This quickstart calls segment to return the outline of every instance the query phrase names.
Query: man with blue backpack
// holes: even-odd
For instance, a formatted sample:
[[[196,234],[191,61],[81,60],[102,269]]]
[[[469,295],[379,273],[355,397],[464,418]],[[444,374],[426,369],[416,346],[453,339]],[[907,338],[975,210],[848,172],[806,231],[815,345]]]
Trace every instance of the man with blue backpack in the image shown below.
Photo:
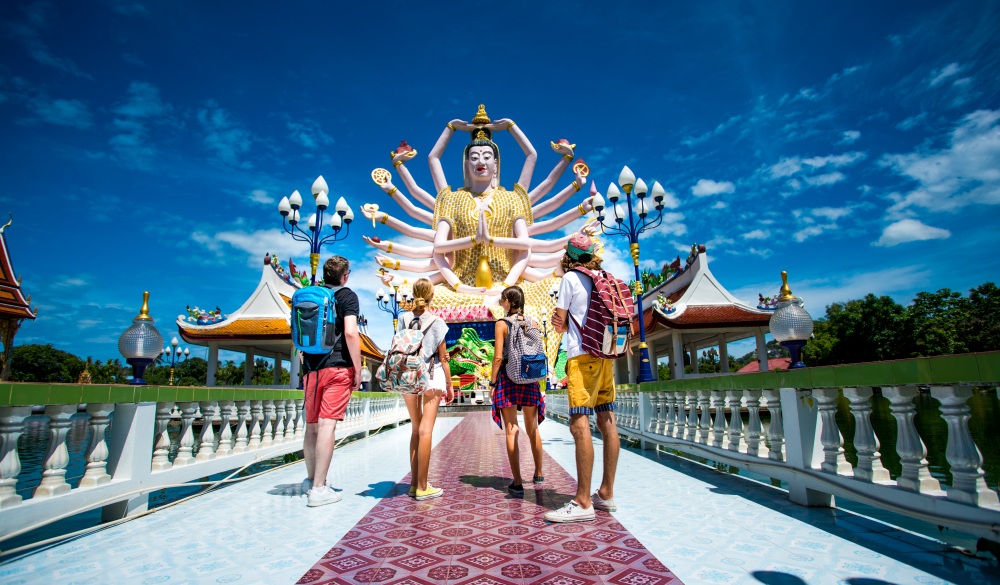
[[[340,256],[331,256],[324,265],[323,286],[310,286],[297,290],[292,297],[291,324],[293,343],[303,358],[306,428],[303,447],[308,476],[303,482],[302,491],[308,495],[308,506],[314,507],[341,501],[341,495],[330,488],[326,480],[334,449],[336,424],[344,418],[352,392],[360,387],[361,379],[360,333],[358,327],[359,303],[357,295],[346,286],[350,272],[348,259]]]

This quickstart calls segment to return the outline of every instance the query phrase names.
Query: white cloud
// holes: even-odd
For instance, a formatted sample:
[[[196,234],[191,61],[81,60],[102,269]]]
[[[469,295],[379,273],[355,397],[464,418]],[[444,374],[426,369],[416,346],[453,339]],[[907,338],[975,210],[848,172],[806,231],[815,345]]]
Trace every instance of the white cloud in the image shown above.
[[[248,162],[239,160],[248,151],[253,141],[251,133],[240,125],[231,120],[230,114],[213,100],[209,100],[204,108],[198,110],[197,117],[205,131],[204,142],[210,151],[214,151],[221,161],[229,165],[245,168],[253,168]]]
[[[938,239],[946,239],[951,236],[951,232],[945,229],[929,226],[916,219],[902,219],[886,227],[878,241],[872,244],[876,246],[889,247],[908,242]]]
[[[953,62],[940,69],[933,72],[928,84],[932,87],[935,87],[939,85],[949,78],[954,76],[961,72],[963,68],[957,63]]]
[[[84,129],[90,128],[93,124],[92,115],[87,105],[78,100],[36,98],[28,101],[28,107],[44,122],[56,125]]]
[[[905,194],[894,194],[890,196],[894,203],[887,211],[888,219],[904,219],[912,217],[915,207],[933,211],[954,211],[971,204],[1000,205],[1000,110],[979,110],[962,118],[951,134],[948,146],[940,150],[886,155],[879,160],[880,164],[917,183],[913,190]]]
[[[742,239],[755,240],[762,240],[767,239],[771,237],[771,232],[768,230],[756,229],[749,232],[742,234]]]
[[[842,208],[823,207],[819,208],[816,208],[811,211],[814,216],[825,218],[832,222],[834,222],[841,218],[850,214],[851,210],[848,208]]]
[[[842,134],[842,138],[838,144],[851,144],[855,142],[860,138],[861,134],[859,131],[853,130],[848,131],[844,131]]]
[[[705,142],[714,137],[722,133],[729,128],[733,126],[741,120],[742,116],[736,115],[721,123],[712,130],[700,136],[694,137],[688,137],[682,140],[682,144],[690,147]]]
[[[665,191],[665,194],[663,200],[664,207],[667,209],[675,209],[680,206],[680,202],[675,193],[671,191]]]
[[[808,239],[822,234],[823,233],[837,228],[837,224],[822,224],[820,225],[811,225],[798,231],[793,234],[794,241],[801,243]]]
[[[807,184],[813,186],[826,186],[838,183],[846,179],[846,176],[837,170],[836,172],[828,173],[812,176],[807,176],[803,177],[803,181]]]
[[[334,142],[333,138],[323,131],[318,123],[310,119],[306,119],[301,122],[287,121],[287,127],[290,132],[289,138],[294,142],[310,150],[315,150],[323,146],[333,144]]]
[[[867,155],[863,152],[850,152],[837,155],[833,155],[818,157],[812,157],[803,159],[803,163],[816,169],[823,168],[827,166],[840,167],[847,166],[864,159]]]
[[[722,201],[716,201],[711,207],[711,209],[717,209],[715,210],[724,209],[728,207],[728,205],[726,202]]]
[[[127,90],[124,100],[119,102],[112,110],[116,115],[141,118],[149,118],[169,114],[173,109],[171,105],[162,101],[159,89],[150,83],[142,82],[132,82]]]
[[[763,259],[767,259],[773,255],[773,251],[769,249],[760,249],[753,247],[747,249],[748,253],[752,255],[758,256]]]
[[[266,204],[274,204],[274,198],[268,195],[267,191],[260,189],[255,189],[250,192],[249,199],[255,203]]]
[[[711,196],[726,193],[732,193],[736,190],[733,183],[728,181],[720,182],[708,179],[700,179],[691,189],[692,194],[698,197]]]
[[[927,116],[927,112],[922,112],[922,113],[909,117],[898,123],[896,127],[905,131],[912,129],[926,120]]]

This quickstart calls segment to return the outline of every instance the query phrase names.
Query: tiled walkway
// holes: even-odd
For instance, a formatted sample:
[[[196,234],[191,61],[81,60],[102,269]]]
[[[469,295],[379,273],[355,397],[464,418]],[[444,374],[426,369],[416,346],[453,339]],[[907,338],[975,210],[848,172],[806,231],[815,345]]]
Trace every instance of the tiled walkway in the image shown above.
[[[680,584],[679,580],[610,514],[598,511],[595,523],[549,524],[543,518],[544,513],[565,503],[575,491],[575,480],[547,454],[543,463],[545,483],[527,487],[524,498],[509,495],[506,489],[511,477],[502,433],[486,413],[472,413],[433,450],[434,465],[429,482],[446,490],[442,498],[420,502],[408,497],[409,474],[396,485],[393,496],[382,500],[297,582],[316,585],[343,584],[428,585],[433,582],[460,585],[642,585]],[[533,470],[529,450],[523,444],[522,469],[527,478]]]

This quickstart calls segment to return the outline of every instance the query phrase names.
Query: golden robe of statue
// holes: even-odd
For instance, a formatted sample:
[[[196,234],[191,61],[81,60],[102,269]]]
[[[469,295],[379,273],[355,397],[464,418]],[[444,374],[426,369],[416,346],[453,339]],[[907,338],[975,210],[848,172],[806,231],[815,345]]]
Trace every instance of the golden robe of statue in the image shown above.
[[[502,282],[510,272],[513,260],[513,251],[491,245],[485,241],[467,249],[456,251],[452,269],[464,285],[477,286],[476,275],[482,259],[486,261],[493,282]],[[456,239],[476,235],[479,219],[476,197],[464,188],[454,191],[446,187],[437,196],[434,210],[433,225],[438,225],[439,221],[445,221],[450,224],[452,232],[451,237]],[[531,205],[527,193],[520,185],[516,184],[511,192],[499,186],[492,191],[491,200],[485,215],[490,233],[510,237],[516,219],[523,218],[529,227],[532,223]]]

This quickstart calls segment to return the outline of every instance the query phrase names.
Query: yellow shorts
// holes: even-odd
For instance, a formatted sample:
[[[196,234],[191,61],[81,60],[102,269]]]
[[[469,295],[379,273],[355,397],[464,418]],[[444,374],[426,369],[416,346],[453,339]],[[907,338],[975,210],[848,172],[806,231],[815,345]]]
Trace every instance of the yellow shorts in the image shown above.
[[[569,359],[566,364],[567,384],[567,391],[569,400],[570,414],[580,414],[589,415],[598,412],[615,411],[615,394],[613,370],[614,362],[592,356],[588,354],[583,354]]]

